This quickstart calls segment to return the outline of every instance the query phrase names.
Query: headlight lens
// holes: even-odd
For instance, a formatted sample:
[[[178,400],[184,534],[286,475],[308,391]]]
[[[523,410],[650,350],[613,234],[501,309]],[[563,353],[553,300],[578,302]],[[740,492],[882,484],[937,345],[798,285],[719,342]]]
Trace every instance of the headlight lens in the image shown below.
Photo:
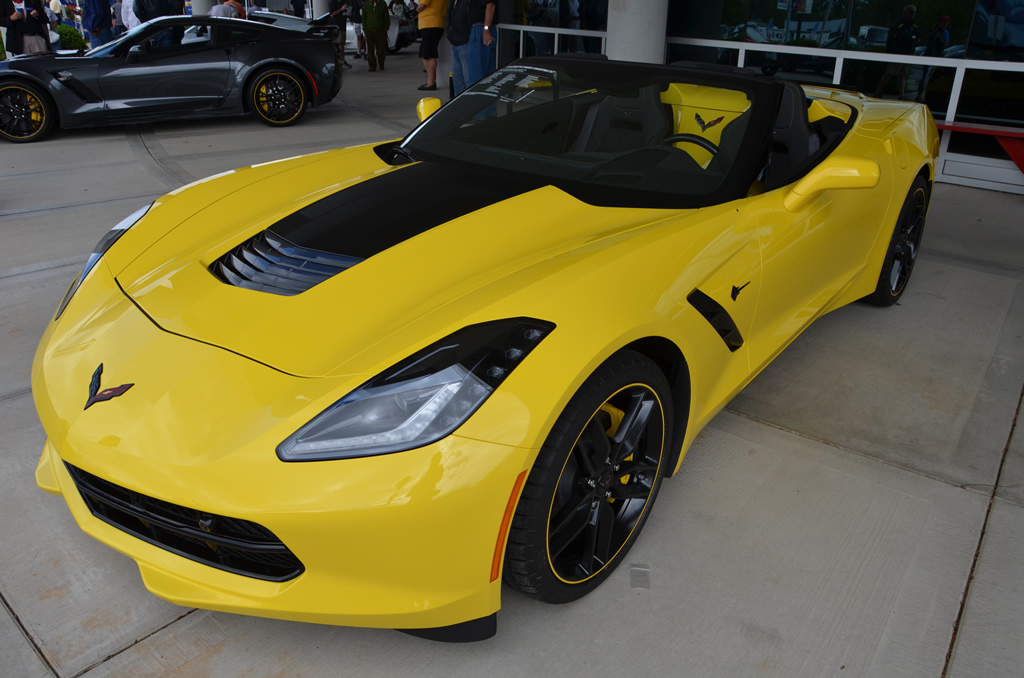
[[[59,318],[75,293],[86,277],[103,255],[123,234],[143,217],[152,205],[150,204],[137,210],[113,227],[97,244],[90,255],[82,271],[73,282],[66,293],[55,315],[55,319]]]
[[[278,456],[285,461],[311,461],[371,456],[408,450],[434,442],[448,435],[465,422],[554,327],[552,323],[526,318],[518,318],[473,325],[462,329],[393,366],[335,403],[278,446]]]

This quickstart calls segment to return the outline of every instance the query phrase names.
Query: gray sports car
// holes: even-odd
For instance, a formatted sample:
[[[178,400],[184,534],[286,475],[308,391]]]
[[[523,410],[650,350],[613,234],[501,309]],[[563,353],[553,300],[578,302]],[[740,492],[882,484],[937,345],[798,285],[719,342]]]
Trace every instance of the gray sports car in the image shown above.
[[[335,26],[316,26],[303,33],[250,21],[209,17],[164,17],[147,22],[109,44],[90,51],[22,55],[0,63],[0,137],[17,143],[40,140],[55,126],[71,128],[253,113],[268,126],[286,126],[298,121],[308,107],[330,102],[341,88],[340,54],[334,37]]]

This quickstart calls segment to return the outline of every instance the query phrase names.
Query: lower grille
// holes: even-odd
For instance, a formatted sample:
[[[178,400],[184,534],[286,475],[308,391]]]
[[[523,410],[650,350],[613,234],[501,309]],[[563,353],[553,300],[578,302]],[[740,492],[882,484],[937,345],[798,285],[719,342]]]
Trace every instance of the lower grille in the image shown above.
[[[92,514],[107,523],[152,544],[190,559],[233,573],[270,581],[286,581],[303,573],[304,567],[294,554],[267,528],[250,521],[212,514],[156,499],[122,487],[65,463],[76,485]]]

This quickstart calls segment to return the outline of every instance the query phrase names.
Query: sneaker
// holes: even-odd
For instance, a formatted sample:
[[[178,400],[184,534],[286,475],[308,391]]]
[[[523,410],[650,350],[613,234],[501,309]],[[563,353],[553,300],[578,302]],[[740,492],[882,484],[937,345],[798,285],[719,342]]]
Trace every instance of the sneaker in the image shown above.
[[[434,91],[438,89],[436,83],[430,85],[425,84],[420,86],[416,89],[423,91]]]
[[[353,55],[354,60],[355,59],[361,59],[362,57],[360,53],[357,53]]]
[[[342,68],[345,70],[351,69],[353,67],[351,63],[350,65],[347,61],[342,63]]]
[[[372,67],[367,70],[370,72],[374,72],[378,69]]]

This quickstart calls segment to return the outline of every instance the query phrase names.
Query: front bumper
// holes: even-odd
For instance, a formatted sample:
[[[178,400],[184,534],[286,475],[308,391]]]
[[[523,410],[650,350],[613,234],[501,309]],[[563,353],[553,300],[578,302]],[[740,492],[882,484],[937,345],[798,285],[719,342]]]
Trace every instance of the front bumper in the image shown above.
[[[444,627],[492,615],[500,608],[500,577],[491,582],[491,571],[502,517],[524,455],[492,444],[452,437],[429,447],[407,453],[416,460],[403,460],[403,471],[391,476],[386,462],[377,478],[390,477],[389,483],[376,483],[360,474],[357,479],[363,490],[350,486],[354,493],[364,494],[368,484],[377,488],[375,501],[367,497],[362,506],[333,507],[316,496],[333,496],[339,484],[348,485],[344,478],[324,473],[320,485],[307,488],[306,510],[274,510],[272,504],[292,505],[297,497],[252,497],[261,504],[249,513],[237,507],[202,506],[198,508],[251,520],[272,529],[305,565],[305,571],[289,581],[272,582],[223,571],[187,558],[137,538],[93,515],[52,443],[47,441],[36,471],[37,484],[46,491],[63,496],[76,521],[85,532],[136,561],[148,591],[177,605],[282,619],[352,626],[407,629]],[[496,460],[491,472],[473,482],[464,482],[445,469],[462,456]],[[188,500],[176,496],[177,503],[185,505]]]

